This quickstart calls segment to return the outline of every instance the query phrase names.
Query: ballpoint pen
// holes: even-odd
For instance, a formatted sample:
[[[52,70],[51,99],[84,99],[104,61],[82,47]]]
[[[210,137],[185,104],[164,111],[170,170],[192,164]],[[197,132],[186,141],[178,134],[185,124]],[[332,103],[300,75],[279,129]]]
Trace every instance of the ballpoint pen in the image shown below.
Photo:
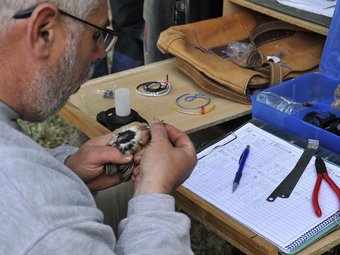
[[[233,187],[232,192],[234,192],[238,186],[241,178],[243,169],[247,158],[249,153],[250,147],[248,144],[245,149],[241,155],[239,161],[239,167],[237,172],[236,173],[233,183]]]

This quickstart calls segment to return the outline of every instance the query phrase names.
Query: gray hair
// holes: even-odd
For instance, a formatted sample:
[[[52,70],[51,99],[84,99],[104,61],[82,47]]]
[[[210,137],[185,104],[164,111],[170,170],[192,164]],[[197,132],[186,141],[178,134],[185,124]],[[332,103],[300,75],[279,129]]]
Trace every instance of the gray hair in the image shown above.
[[[90,12],[99,6],[99,0],[0,0],[0,24],[2,24],[0,27],[0,38],[4,34],[9,27],[13,16],[16,12],[30,8],[44,2],[54,3],[57,7],[66,11],[69,13],[81,18],[86,19]],[[65,23],[66,25],[73,33],[82,29],[80,26],[79,22],[75,22],[68,18]]]

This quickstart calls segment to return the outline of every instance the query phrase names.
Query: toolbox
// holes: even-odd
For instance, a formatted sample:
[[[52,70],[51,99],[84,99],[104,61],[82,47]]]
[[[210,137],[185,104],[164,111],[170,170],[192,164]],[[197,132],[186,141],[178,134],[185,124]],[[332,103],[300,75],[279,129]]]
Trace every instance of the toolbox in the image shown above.
[[[336,108],[332,106],[335,100],[335,89],[340,90],[340,4],[339,0],[334,12],[330,27],[323,51],[320,63],[320,72],[310,72],[293,79],[283,82],[275,86],[269,88],[259,93],[252,95],[252,112],[253,118],[262,120],[274,126],[305,139],[318,139],[321,146],[334,152],[340,155],[340,133],[338,133],[340,126],[340,108]],[[294,109],[291,113],[281,108],[275,107],[275,104],[270,104],[266,101],[260,100],[264,96],[269,96],[273,94],[295,102]]]

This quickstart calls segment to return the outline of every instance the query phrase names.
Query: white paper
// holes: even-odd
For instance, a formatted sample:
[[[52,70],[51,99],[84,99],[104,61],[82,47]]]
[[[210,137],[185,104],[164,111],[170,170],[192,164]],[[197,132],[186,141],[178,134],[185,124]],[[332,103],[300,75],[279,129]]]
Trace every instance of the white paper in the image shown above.
[[[332,17],[335,9],[336,1],[320,0],[277,0],[279,3],[285,5],[298,9],[314,13],[330,17]]]

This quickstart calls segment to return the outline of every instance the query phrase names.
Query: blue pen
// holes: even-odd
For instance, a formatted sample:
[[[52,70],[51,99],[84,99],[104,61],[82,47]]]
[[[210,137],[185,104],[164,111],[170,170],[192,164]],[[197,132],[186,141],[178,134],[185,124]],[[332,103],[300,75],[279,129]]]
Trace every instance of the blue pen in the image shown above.
[[[238,186],[241,178],[243,169],[247,158],[249,154],[250,147],[248,144],[245,149],[241,155],[239,161],[239,167],[237,172],[236,173],[233,183],[233,187],[232,192],[234,192]]]

